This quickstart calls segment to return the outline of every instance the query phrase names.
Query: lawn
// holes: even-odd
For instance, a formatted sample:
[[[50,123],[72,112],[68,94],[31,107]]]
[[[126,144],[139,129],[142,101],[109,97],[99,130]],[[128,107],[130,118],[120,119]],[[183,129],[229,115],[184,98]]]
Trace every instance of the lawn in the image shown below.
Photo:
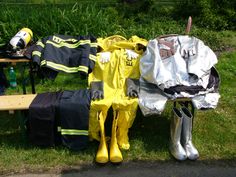
[[[200,160],[234,160],[236,157],[236,122],[235,118],[236,112],[236,85],[235,80],[236,62],[235,64],[236,51],[232,52],[225,52],[220,55],[217,67],[221,77],[221,85],[220,90],[221,98],[218,107],[214,110],[200,111],[196,111],[193,133],[193,140],[200,153]],[[9,115],[8,112],[1,112],[0,117],[0,137],[1,141],[0,152],[0,172],[3,174],[10,171],[19,172],[26,170],[40,171],[43,170],[50,170],[54,168],[61,168],[83,164],[93,163],[98,144],[97,142],[90,142],[87,150],[80,152],[72,152],[63,147],[49,148],[44,149],[33,146],[25,140],[21,133],[19,126],[19,121],[15,115]],[[128,151],[123,151],[124,161],[134,161],[139,160],[146,161],[164,161],[173,160],[168,151],[169,125],[169,119],[171,115],[170,111],[172,104],[169,104],[161,116],[143,117],[139,111],[133,126],[130,131],[130,136],[131,149]],[[57,85],[54,89],[55,91],[61,82],[71,80],[71,77],[60,75],[56,81]],[[51,83],[47,83],[35,86],[48,88]],[[69,85],[66,89],[72,89]]]
[[[35,39],[56,33],[76,35],[85,35],[91,33],[97,36],[103,37],[115,34],[123,35],[128,38],[133,35],[137,35],[146,39],[152,39],[162,34],[167,34],[174,33],[183,34],[187,19],[176,21],[170,18],[161,16],[157,19],[146,18],[148,14],[140,14],[126,18],[122,16],[122,12],[117,8],[92,5],[84,6],[76,4],[70,4],[65,7],[52,5],[32,5],[24,7],[25,15],[18,11],[24,9],[16,5],[0,5],[0,33],[1,31],[0,42],[2,44],[17,32],[21,27],[26,26],[31,28],[34,33]],[[236,31],[217,31],[201,28],[193,24],[191,34],[201,39],[215,51],[218,55],[218,63],[216,66],[221,78],[220,93],[221,97],[218,106],[215,110],[196,111],[194,123],[193,136],[193,141],[200,153],[200,160],[236,160],[236,84],[235,80],[236,76]],[[0,112],[0,174],[6,174],[10,172],[41,171],[64,168],[84,164],[89,164],[94,163],[94,159],[98,146],[98,142],[90,142],[88,147],[85,151],[79,152],[72,152],[65,148],[60,146],[53,148],[40,148],[32,145],[23,137],[19,127],[19,121],[16,114],[11,115],[6,112]],[[131,149],[128,151],[123,151],[124,161],[174,161],[168,151],[169,127],[172,103],[169,103],[161,116],[142,117],[140,110],[130,131],[130,136]],[[59,74],[54,82],[50,81],[43,82],[36,77],[36,91],[39,93],[51,91],[64,90],[72,90],[86,87],[87,81],[79,79],[74,75]],[[8,89],[6,94],[22,93],[20,85],[16,91]],[[30,92],[30,84],[28,83],[26,92]],[[19,82],[20,82],[19,70],[17,70]]]

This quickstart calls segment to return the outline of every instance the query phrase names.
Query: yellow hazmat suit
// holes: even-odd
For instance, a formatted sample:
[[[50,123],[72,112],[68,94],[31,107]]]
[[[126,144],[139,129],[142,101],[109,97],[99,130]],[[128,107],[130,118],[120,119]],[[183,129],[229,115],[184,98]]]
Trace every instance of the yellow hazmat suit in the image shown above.
[[[147,44],[147,41],[136,36],[132,36],[129,40],[123,37],[118,35],[114,35],[106,38],[97,38],[98,44],[102,51],[97,53],[97,61],[94,68],[92,73],[90,73],[89,78],[89,84],[94,81],[103,81],[104,85],[104,99],[92,101],[90,109],[89,126],[89,135],[91,139],[95,139],[100,141],[100,146],[102,146],[100,140],[105,141],[104,128],[104,124],[106,120],[108,110],[111,106],[113,110],[113,117],[112,132],[111,143],[110,147],[118,143],[119,147],[126,150],[130,148],[128,137],[128,130],[132,125],[135,118],[138,105],[138,98],[130,98],[126,96],[126,79],[129,78],[135,79],[139,79],[140,75],[139,70],[139,60],[144,49]],[[110,160],[114,162],[122,161],[122,157],[117,159],[111,157],[113,150],[110,149]],[[105,158],[101,158],[95,159],[101,163],[106,163],[108,159],[107,154]],[[130,57],[128,54],[129,50],[135,53],[137,57]],[[103,58],[104,54],[108,56],[108,59],[104,62]],[[105,142],[103,142],[103,147],[104,145],[106,150]],[[99,157],[99,151],[97,155]],[[106,154],[107,152],[101,154]]]

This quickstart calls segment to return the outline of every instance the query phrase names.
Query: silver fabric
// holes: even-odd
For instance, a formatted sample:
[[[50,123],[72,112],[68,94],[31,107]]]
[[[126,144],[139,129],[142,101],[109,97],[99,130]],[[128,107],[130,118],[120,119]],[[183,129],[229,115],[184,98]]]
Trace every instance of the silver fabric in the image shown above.
[[[172,155],[178,160],[182,161],[187,159],[187,156],[185,151],[181,144],[180,140],[181,136],[182,128],[183,119],[181,113],[177,108],[173,108],[173,112],[174,114],[171,119],[170,130],[170,141],[169,148]]]
[[[161,114],[165,107],[167,99],[176,99],[180,97],[191,98],[195,108],[200,109],[207,109],[216,108],[220,97],[219,93],[214,90],[214,88],[207,88],[211,72],[211,68],[218,62],[216,56],[213,51],[200,40],[194,37],[183,35],[176,35],[174,36],[169,36],[161,38],[161,43],[159,39],[154,39],[149,41],[145,52],[140,60],[140,71],[141,75],[140,79],[145,83],[140,87],[139,104],[141,110],[144,115],[157,114]],[[164,89],[177,85],[190,86],[202,86],[205,90],[195,94],[191,94],[183,91],[182,92],[171,95],[165,92]],[[154,87],[149,89],[148,84],[156,85],[156,92]],[[163,56],[163,50],[165,55]]]
[[[192,102],[195,108],[200,109],[208,109],[210,108],[215,109],[217,106],[220,96],[220,94],[218,93],[207,93],[205,94],[199,95],[194,97],[193,99],[192,97]]]
[[[158,39],[154,39],[149,41],[147,48],[140,61],[140,69],[141,75],[147,82],[156,84],[159,88],[167,88],[178,85],[192,86],[195,85],[203,86],[205,89],[207,86],[211,68],[218,62],[216,56],[213,51],[200,40],[194,37],[186,36],[180,36],[175,36],[167,37],[161,40],[173,43],[173,47],[176,52],[168,58],[162,59],[160,52],[162,48],[162,44],[159,44]]]
[[[140,83],[139,102],[139,106],[142,113],[145,117],[152,115],[161,114],[163,111],[165,107],[168,97],[165,95],[163,93],[156,85],[146,82],[142,79],[140,79]]]
[[[195,147],[192,142],[192,129],[193,117],[189,110],[185,107],[182,107],[181,110],[182,115],[183,119],[182,133],[181,138],[181,143],[183,147],[185,150],[187,156],[189,160],[194,160],[198,159],[199,155],[198,151]]]

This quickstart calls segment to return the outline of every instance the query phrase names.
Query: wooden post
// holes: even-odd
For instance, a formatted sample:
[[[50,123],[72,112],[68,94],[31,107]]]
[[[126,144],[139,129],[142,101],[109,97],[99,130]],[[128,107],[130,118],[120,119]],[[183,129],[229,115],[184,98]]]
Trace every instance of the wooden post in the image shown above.
[[[185,32],[186,35],[189,35],[191,29],[192,23],[192,18],[193,17],[189,16],[188,21]]]

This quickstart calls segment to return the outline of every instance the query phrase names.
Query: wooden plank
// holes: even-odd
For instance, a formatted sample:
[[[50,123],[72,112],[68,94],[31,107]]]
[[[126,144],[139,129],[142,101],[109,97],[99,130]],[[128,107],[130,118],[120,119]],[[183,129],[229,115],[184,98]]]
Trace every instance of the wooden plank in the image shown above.
[[[26,95],[6,95],[0,96],[0,111],[7,110],[24,110],[29,109],[29,107],[33,100],[36,96],[38,94],[28,94]]]
[[[5,58],[0,58],[0,63],[6,63],[7,62],[12,63],[25,62],[30,62],[30,60],[26,58],[15,59]]]

